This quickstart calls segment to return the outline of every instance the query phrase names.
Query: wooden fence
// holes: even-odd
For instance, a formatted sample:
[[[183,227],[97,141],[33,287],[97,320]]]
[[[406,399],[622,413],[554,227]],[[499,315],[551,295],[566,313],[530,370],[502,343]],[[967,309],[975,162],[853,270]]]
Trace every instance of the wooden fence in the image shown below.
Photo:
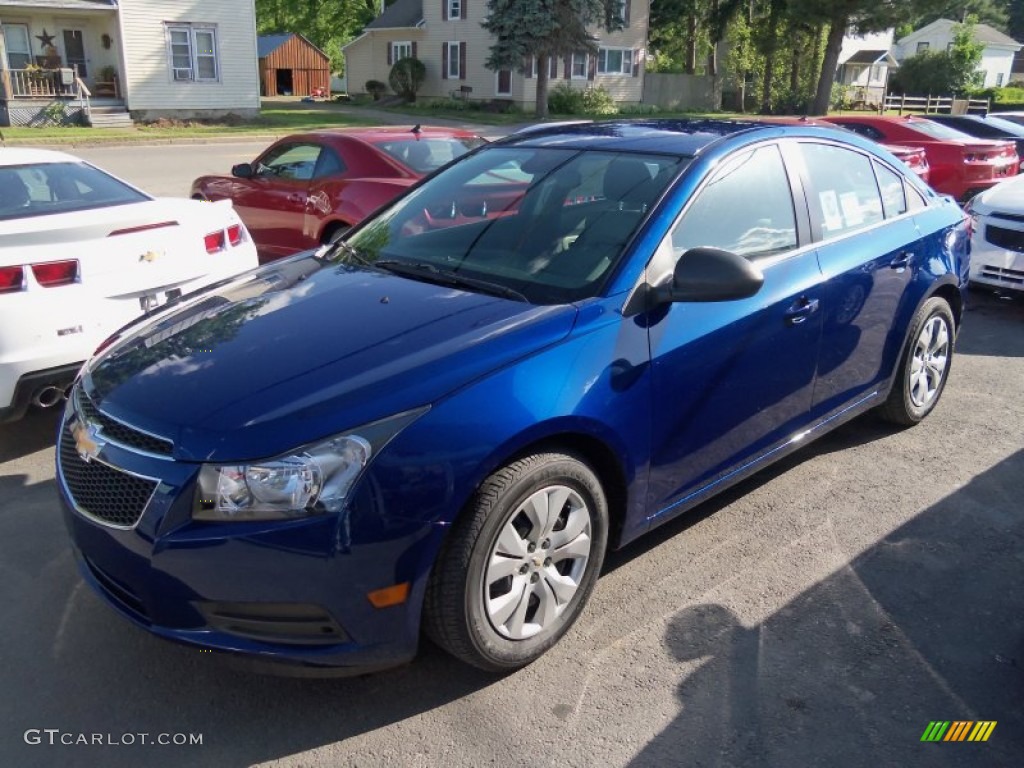
[[[880,108],[881,114],[894,109],[900,116],[905,113],[960,114],[987,114],[990,109],[990,99],[956,99],[952,97],[926,96],[887,95],[883,101]]]

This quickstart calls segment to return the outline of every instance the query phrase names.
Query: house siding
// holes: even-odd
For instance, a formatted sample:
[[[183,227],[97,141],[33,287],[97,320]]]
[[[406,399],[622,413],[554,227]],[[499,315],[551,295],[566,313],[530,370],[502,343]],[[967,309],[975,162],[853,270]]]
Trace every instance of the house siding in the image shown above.
[[[390,68],[387,64],[387,46],[391,41],[417,40],[417,56],[426,66],[426,79],[418,96],[425,99],[450,98],[464,86],[472,89],[468,96],[475,100],[504,99],[523,107],[532,107],[535,101],[536,77],[527,78],[517,71],[512,72],[510,94],[498,94],[497,74],[485,66],[493,39],[481,25],[488,15],[486,0],[461,0],[466,8],[466,19],[444,19],[442,0],[424,0],[422,28],[370,30],[345,48],[349,90],[353,93],[365,93],[365,81],[372,79],[386,81]],[[597,74],[593,80],[564,80],[563,61],[559,61],[558,76],[550,81],[550,88],[564,81],[575,88],[603,86],[617,102],[638,104],[642,99],[643,73],[650,0],[631,0],[630,27],[613,33],[599,28],[591,30],[600,46],[636,49],[639,62],[638,76]],[[443,78],[444,43],[466,43],[466,71],[460,79]]]
[[[899,40],[893,48],[893,55],[901,62],[915,55],[919,43],[928,43],[928,50],[937,51],[946,51],[948,45],[953,42],[955,22],[940,19]],[[982,53],[982,59],[976,70],[985,72],[983,87],[994,87],[1001,73],[1003,85],[1009,83],[1014,54],[1021,46],[986,43]]]
[[[255,12],[253,0],[219,0],[215,2],[182,4],[173,0],[120,0],[121,36],[124,49],[127,105],[134,115],[143,119],[164,115],[185,116],[219,115],[231,112],[244,115],[258,113],[260,104],[256,48]],[[180,22],[209,25],[216,28],[218,80],[214,82],[173,81],[166,35],[166,22]]]

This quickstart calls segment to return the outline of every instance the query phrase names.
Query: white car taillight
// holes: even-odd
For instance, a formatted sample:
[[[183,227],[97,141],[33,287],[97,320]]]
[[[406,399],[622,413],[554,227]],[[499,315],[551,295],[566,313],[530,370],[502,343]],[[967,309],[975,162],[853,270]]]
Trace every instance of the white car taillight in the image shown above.
[[[243,241],[243,230],[240,224],[235,224],[228,227],[227,234],[228,241],[232,247],[240,245]]]
[[[212,254],[224,250],[226,246],[225,232],[222,230],[205,235],[204,241],[207,253]]]
[[[24,269],[20,266],[13,266],[11,267],[0,267],[0,294],[19,291],[24,287]]]
[[[67,285],[73,283],[78,279],[79,271],[79,260],[66,260],[62,261],[36,264],[31,265],[32,272],[37,282],[44,287],[53,287]]]

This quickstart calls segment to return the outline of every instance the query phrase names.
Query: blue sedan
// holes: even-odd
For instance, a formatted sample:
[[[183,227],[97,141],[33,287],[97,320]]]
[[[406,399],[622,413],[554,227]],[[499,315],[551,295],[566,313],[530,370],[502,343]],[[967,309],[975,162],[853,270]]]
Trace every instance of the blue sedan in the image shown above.
[[[623,545],[850,419],[872,410],[900,427],[918,423],[936,407],[949,374],[968,279],[969,224],[952,199],[938,196],[875,143],[833,129],[699,120],[566,124],[517,134],[472,152],[423,181],[332,245],[280,261],[192,295],[111,337],[83,369],[63,414],[57,454],[59,492],[83,577],[115,610],[155,634],[197,647],[247,656],[298,674],[342,673],[398,664],[414,657],[422,630],[456,657],[489,671],[511,670],[535,661],[577,621],[598,578],[606,551]]]

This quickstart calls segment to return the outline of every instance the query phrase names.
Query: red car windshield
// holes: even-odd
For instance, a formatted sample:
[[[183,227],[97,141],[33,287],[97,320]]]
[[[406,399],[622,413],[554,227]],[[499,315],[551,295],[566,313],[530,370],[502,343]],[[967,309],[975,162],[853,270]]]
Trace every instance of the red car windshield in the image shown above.
[[[404,165],[419,174],[428,174],[485,142],[481,139],[474,137],[446,137],[442,138],[406,138],[377,142],[375,146]]]

